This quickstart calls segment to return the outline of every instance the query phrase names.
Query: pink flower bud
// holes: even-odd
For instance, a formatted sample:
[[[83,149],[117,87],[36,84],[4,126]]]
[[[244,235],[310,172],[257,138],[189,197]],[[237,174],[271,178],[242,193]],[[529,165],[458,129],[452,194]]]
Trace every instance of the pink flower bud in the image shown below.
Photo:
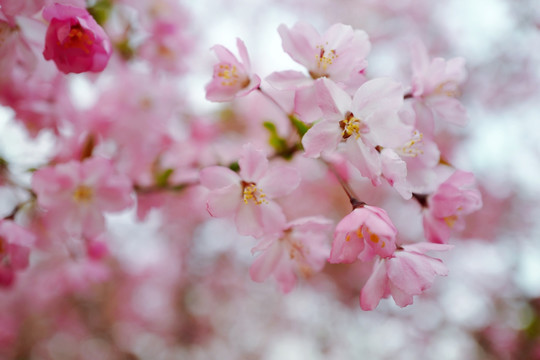
[[[111,43],[105,31],[99,26],[86,9],[62,4],[54,4],[43,9],[43,17],[50,22],[46,35],[45,44],[45,48],[43,54],[46,60],[53,60],[57,66],[59,70],[65,73],[80,73],[88,71],[99,72],[105,68],[111,55]]]

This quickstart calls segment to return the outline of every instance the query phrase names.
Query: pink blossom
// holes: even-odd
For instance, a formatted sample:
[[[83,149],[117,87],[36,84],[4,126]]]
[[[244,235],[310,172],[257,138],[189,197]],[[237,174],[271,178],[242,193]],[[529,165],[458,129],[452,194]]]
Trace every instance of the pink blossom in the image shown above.
[[[478,189],[472,188],[475,182],[473,173],[456,170],[446,181],[442,183],[434,193],[427,198],[427,207],[424,211],[423,216],[423,223],[425,235],[428,241],[436,243],[447,243],[452,231],[462,231],[465,225],[463,216],[479,210],[482,206],[482,202],[481,195]]]
[[[227,49],[220,45],[216,45],[212,48],[218,58],[218,62],[214,67],[214,71],[212,80],[206,87],[206,98],[211,101],[220,102],[230,101],[237,97],[245,96],[259,87],[261,79],[256,75],[251,73],[251,66],[246,47],[242,40],[237,39],[237,46],[241,61],[238,61],[236,57]]]
[[[435,58],[430,61],[426,48],[422,43],[416,42],[413,47],[412,72],[413,70],[412,85],[412,96],[420,102],[415,105],[417,113],[421,115],[430,117],[429,113],[427,114],[420,108],[425,106],[436,115],[442,119],[458,125],[465,125],[467,120],[467,116],[465,108],[457,98],[461,94],[460,90],[460,86],[465,80],[467,76],[465,68],[465,60],[459,57],[451,59],[447,61],[441,58]]]
[[[323,120],[315,124],[304,136],[302,140],[306,156],[317,157],[324,153],[334,151],[341,143],[345,142],[344,151],[346,157],[360,172],[365,177],[369,178],[375,186],[380,184],[380,178],[384,171],[389,174],[390,184],[398,179],[397,172],[402,174],[406,169],[405,165],[400,158],[389,154],[385,154],[384,168],[379,152],[381,148],[392,148],[397,147],[406,141],[412,135],[412,128],[400,120],[398,113],[403,103],[403,91],[400,84],[386,78],[380,78],[365,82],[356,92],[352,98],[332,81],[328,79],[318,79],[316,84],[317,94],[317,100],[323,114]],[[394,157],[394,161],[387,161],[390,157]],[[400,169],[394,170],[395,163]],[[399,179],[405,180],[400,174]]]
[[[283,24],[278,27],[278,31],[281,37],[283,49],[297,62],[305,66],[313,78],[328,77],[334,81],[342,84],[344,88],[356,89],[364,80],[363,72],[367,65],[366,57],[371,47],[367,34],[361,30],[353,30],[351,26],[340,24],[334,24],[321,36],[314,27],[306,23],[298,22],[290,29]]]
[[[352,212],[343,218],[336,227],[330,256],[328,260],[331,263],[350,263],[355,262],[358,258],[362,261],[367,261],[371,259],[376,255],[383,257],[387,257],[392,256],[396,248],[396,240],[397,230],[384,210],[376,207],[363,205],[355,208]]]
[[[86,9],[73,6],[56,3],[44,8],[43,13],[44,19],[50,22],[46,35],[45,46],[43,53],[46,60],[53,60],[60,71],[66,73],[99,72],[104,70],[112,53],[111,43],[106,33],[96,22]]]
[[[295,220],[287,224],[280,233],[266,236],[262,238],[256,247],[252,249],[252,253],[261,252],[250,268],[250,274],[253,281],[262,282],[272,275],[277,280],[283,293],[287,293],[293,289],[299,276],[306,278],[319,271],[323,268],[329,253],[329,247],[327,243],[327,234],[330,230],[332,222],[326,218],[318,217],[308,217]]]
[[[153,68],[161,69],[169,72],[178,74],[185,70],[186,66],[184,60],[193,46],[182,29],[182,23],[170,21],[155,21],[152,27],[150,36],[145,41],[138,49],[138,54],[143,58],[147,60],[151,63]]]
[[[0,220],[0,287],[6,287],[12,285],[15,278],[15,273],[28,267],[30,250],[35,241],[35,237],[32,233],[9,220]]]
[[[427,251],[445,251],[453,247],[449,245],[424,243],[409,245],[405,245],[397,249],[391,257],[378,259],[375,263],[372,273],[363,288],[360,295],[360,305],[363,310],[372,310],[376,308],[381,298],[391,295],[398,306],[403,307],[412,304],[414,295],[420,295],[431,286],[436,276],[447,276],[448,270],[441,260],[425,255]]]
[[[112,162],[104,158],[94,157],[81,162],[73,161],[55,166],[43,168],[35,172],[32,181],[32,188],[36,194],[38,203],[43,209],[47,210],[50,219],[54,219],[64,230],[75,236],[82,235],[91,239],[100,234],[105,228],[104,212],[116,212],[128,208],[133,202],[131,195],[131,183],[125,176],[116,174]]]
[[[296,169],[285,166],[270,167],[267,159],[263,152],[254,148],[250,143],[244,146],[239,163],[240,169],[239,174],[223,166],[213,166],[203,169],[200,174],[200,180],[202,185],[210,190],[207,202],[208,212],[215,217],[234,217],[238,232],[243,235],[261,236],[265,233],[281,232],[285,219],[281,207],[271,199],[286,195],[293,191],[298,185],[301,177]]]

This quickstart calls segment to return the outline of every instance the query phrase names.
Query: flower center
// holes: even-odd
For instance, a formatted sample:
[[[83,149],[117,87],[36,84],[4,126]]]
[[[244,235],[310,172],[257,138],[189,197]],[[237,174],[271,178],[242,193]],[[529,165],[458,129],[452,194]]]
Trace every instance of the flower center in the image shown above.
[[[75,202],[82,203],[87,203],[91,201],[93,197],[93,189],[85,185],[81,185],[74,191],[73,196],[73,198]]]
[[[91,53],[90,52],[89,46],[93,44],[93,41],[83,29],[80,24],[75,24],[77,25],[72,25],[70,31],[68,35],[65,39],[63,43],[64,48],[78,48],[82,50],[87,54]]]
[[[257,205],[259,205],[263,203],[268,204],[268,202],[265,198],[266,196],[262,191],[262,189],[258,188],[257,188],[255,183],[252,183],[242,182],[243,188],[243,200],[245,204],[248,204],[249,200],[251,200]]]
[[[461,94],[457,84],[455,82],[451,81],[447,81],[438,85],[433,92],[434,94],[439,95],[443,95],[456,98],[460,96]]]
[[[415,130],[411,139],[411,140],[404,144],[401,148],[397,149],[397,151],[400,155],[410,157],[415,157],[424,153],[424,151],[420,148],[419,148],[422,144],[423,134]]]
[[[343,130],[342,135],[343,139],[346,139],[353,135],[354,135],[356,139],[360,138],[361,134],[365,134],[369,132],[368,126],[359,119],[355,117],[351,112],[348,112],[345,118],[339,122],[340,128]]]
[[[239,74],[236,66],[224,63],[220,63],[222,64],[216,65],[218,69],[216,69],[218,77],[222,78],[221,85],[224,86],[234,86],[241,82],[241,88],[248,86],[250,81],[249,78],[242,79],[241,74]]]
[[[333,49],[327,52],[323,45],[319,45],[318,44],[317,49],[319,49],[319,54],[315,55],[317,59],[318,64],[318,68],[324,70],[322,71],[327,71],[328,66],[332,64],[334,59],[337,57],[336,51]],[[328,45],[328,43],[325,44]]]

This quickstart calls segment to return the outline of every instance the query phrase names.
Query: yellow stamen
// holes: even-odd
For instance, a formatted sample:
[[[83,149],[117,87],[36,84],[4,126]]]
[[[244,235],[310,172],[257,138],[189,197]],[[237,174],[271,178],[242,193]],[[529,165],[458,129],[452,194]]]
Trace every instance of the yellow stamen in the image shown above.
[[[451,228],[454,226],[458,218],[457,215],[451,215],[453,216],[444,217],[444,220],[447,226]]]
[[[404,144],[398,151],[401,155],[411,157],[415,157],[424,153],[424,151],[418,147],[422,146],[423,134],[416,130],[415,130],[411,139],[411,140]]]
[[[259,205],[263,203],[268,204],[268,202],[265,198],[266,196],[262,191],[262,189],[256,187],[256,184],[252,183],[246,183],[244,184],[243,195],[243,200],[245,204],[249,204],[248,203],[249,200],[253,200],[256,205]]]
[[[327,70],[328,66],[332,64],[334,59],[338,57],[335,50],[333,49],[327,52],[323,45],[318,45],[316,48],[320,50],[319,52],[320,53],[315,55],[316,58],[318,62],[318,68],[322,68],[323,72]],[[328,43],[325,44],[328,45]]]
[[[86,203],[91,201],[93,196],[93,189],[85,185],[81,185],[74,191],[73,195],[73,199],[77,202]]]
[[[342,130],[343,130],[342,135],[343,139],[346,139],[353,135],[354,135],[356,140],[361,137],[361,133],[365,133],[369,132],[366,125],[359,119],[355,117],[352,113],[348,112],[345,119],[340,121],[339,124]]]

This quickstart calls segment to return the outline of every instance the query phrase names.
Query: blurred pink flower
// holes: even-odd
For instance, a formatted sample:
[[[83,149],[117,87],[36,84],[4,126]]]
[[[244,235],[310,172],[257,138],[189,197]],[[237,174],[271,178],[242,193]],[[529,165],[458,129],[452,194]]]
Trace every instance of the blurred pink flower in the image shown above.
[[[285,217],[279,205],[271,199],[287,195],[299,186],[300,178],[298,171],[292,167],[282,166],[269,167],[268,160],[262,151],[254,148],[250,143],[244,147],[239,163],[240,169],[239,174],[223,166],[213,166],[203,169],[200,174],[200,180],[202,185],[210,190],[207,202],[208,212],[215,217],[225,217],[234,216],[237,229],[240,234],[259,237],[264,234],[280,232],[285,224]]]
[[[473,173],[457,170],[444,182],[443,182],[433,194],[427,198],[427,207],[424,211],[423,216],[423,223],[425,235],[428,241],[436,243],[446,243],[450,237],[452,230],[458,231],[463,230],[465,223],[463,216],[479,210],[482,206],[482,200],[481,195],[478,189],[472,188],[475,182]]]
[[[104,70],[112,53],[111,43],[106,33],[96,22],[86,9],[73,6],[56,3],[44,8],[43,13],[44,19],[50,22],[46,35],[45,46],[43,53],[46,60],[53,60],[60,71],[66,73],[99,72]]]
[[[35,243],[35,237],[31,232],[8,220],[0,220],[0,287],[6,287],[12,285],[15,278],[15,272],[27,268],[29,264],[30,247]]]
[[[288,223],[279,234],[274,234],[263,237],[257,245],[252,249],[252,253],[261,252],[250,268],[250,274],[253,281],[262,282],[273,275],[279,284],[282,292],[287,293],[293,289],[299,276],[307,277],[323,269],[330,250],[327,241],[327,233],[331,230],[332,221],[322,217],[305,217]]]
[[[362,261],[368,261],[376,255],[383,257],[387,257],[392,256],[396,248],[395,242],[397,231],[395,227],[385,211],[381,208],[364,205],[356,208],[341,220],[336,227],[334,234],[334,239],[330,256],[328,260],[331,263],[352,263],[359,259]]]
[[[220,45],[216,45],[212,48],[218,57],[218,62],[214,67],[213,77],[210,83],[206,85],[206,98],[211,101],[220,102],[230,101],[237,97],[245,96],[259,87],[261,81],[259,76],[251,73],[251,66],[246,47],[242,40],[237,39],[237,46],[241,61],[238,61],[236,57],[227,49]]]
[[[375,263],[372,273],[363,288],[360,295],[360,305],[363,310],[372,310],[376,308],[381,298],[391,295],[398,306],[403,307],[410,305],[413,301],[413,296],[422,294],[426,289],[430,288],[436,276],[447,276],[448,270],[441,260],[425,255],[427,251],[446,251],[453,247],[449,245],[426,243],[420,243],[411,245],[405,245],[397,249],[391,257],[378,259]]]
[[[103,212],[114,212],[122,210],[132,205],[133,201],[131,194],[132,188],[131,183],[127,177],[116,174],[112,162],[104,158],[90,158],[82,162],[72,161],[52,167],[45,167],[35,172],[32,181],[32,188],[36,194],[38,203],[41,207],[48,211],[49,218],[54,218],[68,233],[92,238],[100,234],[105,228],[105,221]]]
[[[434,114],[446,121],[459,125],[465,125],[467,118],[466,109],[457,98],[461,95],[460,86],[465,80],[467,76],[465,68],[465,61],[462,57],[453,58],[447,61],[441,58],[435,58],[430,61],[426,48],[421,42],[416,42],[413,47],[412,60],[412,69],[413,73],[412,82],[412,96],[419,101],[415,105],[415,109],[419,115],[431,119],[423,119],[424,124],[432,122],[431,118]],[[421,109],[426,106],[429,110],[423,109]]]

